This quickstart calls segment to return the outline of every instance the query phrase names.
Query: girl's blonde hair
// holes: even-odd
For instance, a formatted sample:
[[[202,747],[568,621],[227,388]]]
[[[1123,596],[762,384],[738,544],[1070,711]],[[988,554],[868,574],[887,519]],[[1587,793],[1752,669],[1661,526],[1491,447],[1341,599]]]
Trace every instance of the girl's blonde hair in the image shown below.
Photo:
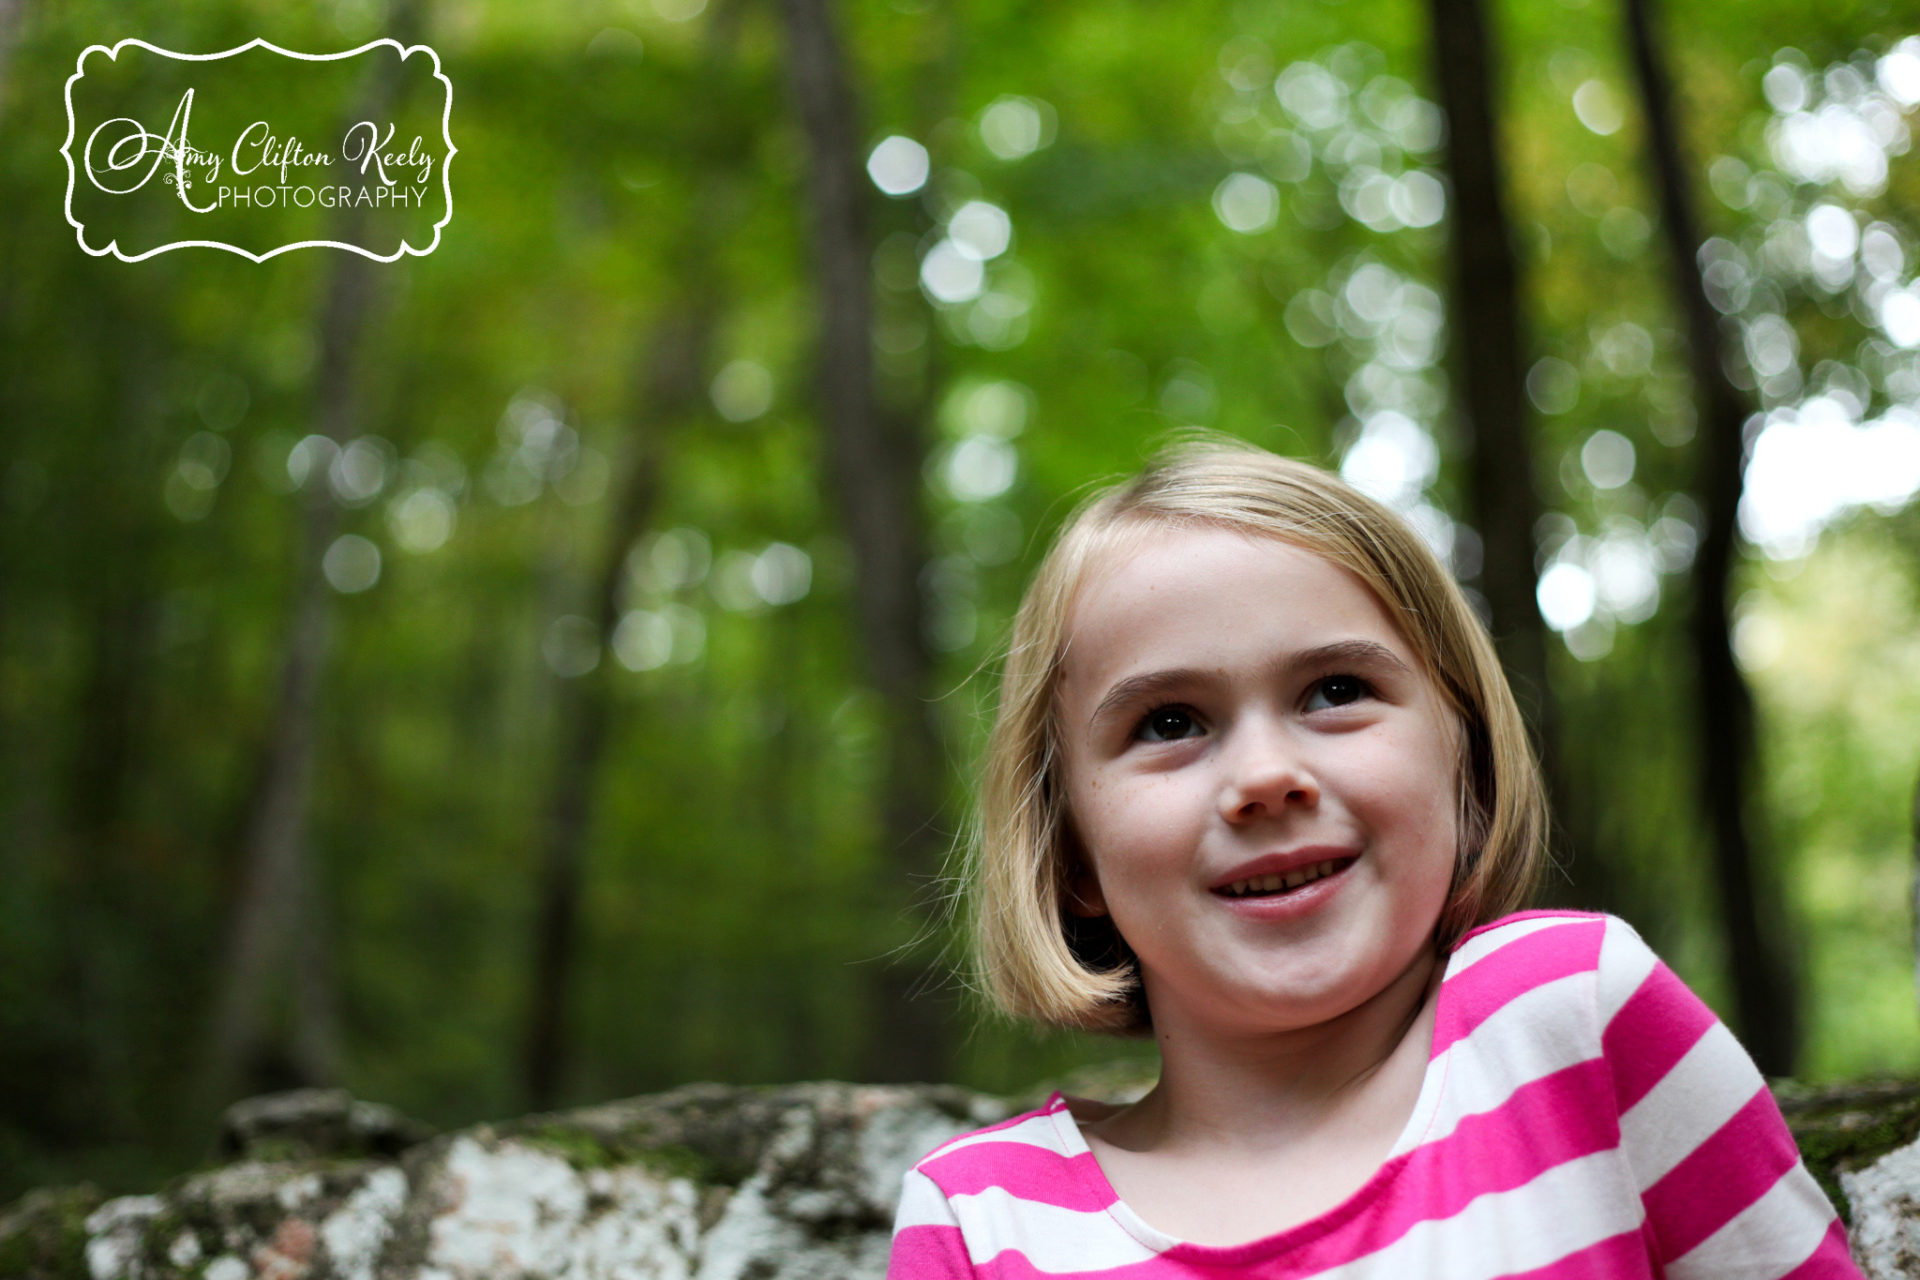
[[[1076,854],[1070,845],[1055,702],[1071,609],[1089,575],[1157,526],[1209,525],[1276,538],[1309,551],[1359,576],[1384,604],[1460,724],[1459,853],[1435,940],[1443,951],[1468,929],[1522,907],[1530,896],[1544,860],[1548,821],[1542,782],[1523,721],[1489,638],[1455,582],[1417,534],[1392,511],[1320,468],[1234,441],[1206,438],[1165,449],[1134,479],[1093,493],[1071,515],[1027,587],[1012,630],[968,848],[977,962],[989,997],[1005,1012],[1055,1026],[1135,1035],[1151,1026],[1132,954],[1106,917],[1087,919],[1068,911]]]

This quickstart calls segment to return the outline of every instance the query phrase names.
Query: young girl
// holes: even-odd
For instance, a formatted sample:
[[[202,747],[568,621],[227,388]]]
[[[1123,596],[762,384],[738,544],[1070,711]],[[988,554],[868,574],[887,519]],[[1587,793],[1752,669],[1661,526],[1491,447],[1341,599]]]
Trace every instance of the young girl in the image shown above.
[[[1449,574],[1397,516],[1316,467],[1214,441],[1172,449],[1132,482],[1095,496],[1071,518],[1028,588],[1015,624],[981,789],[973,864],[977,944],[986,987],[1003,1010],[1050,1025],[1154,1036],[1162,1059],[1158,1084],[1131,1107],[1066,1099],[939,1147],[905,1176],[889,1280],[1354,1276],[1457,1280],[1655,1277],[1858,1277],[1833,1211],[1808,1173],[1760,1075],[1730,1034],[1619,919],[1567,912],[1522,912],[1543,857],[1546,807],[1522,722],[1488,639]]]

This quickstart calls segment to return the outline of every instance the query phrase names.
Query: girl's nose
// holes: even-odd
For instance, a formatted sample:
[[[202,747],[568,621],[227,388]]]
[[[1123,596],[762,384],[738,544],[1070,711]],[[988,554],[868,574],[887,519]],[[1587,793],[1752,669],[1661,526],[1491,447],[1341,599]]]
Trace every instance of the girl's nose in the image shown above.
[[[1293,739],[1279,726],[1248,724],[1237,726],[1229,756],[1229,768],[1221,796],[1221,813],[1231,823],[1275,816],[1290,807],[1312,807],[1319,799],[1319,785]]]

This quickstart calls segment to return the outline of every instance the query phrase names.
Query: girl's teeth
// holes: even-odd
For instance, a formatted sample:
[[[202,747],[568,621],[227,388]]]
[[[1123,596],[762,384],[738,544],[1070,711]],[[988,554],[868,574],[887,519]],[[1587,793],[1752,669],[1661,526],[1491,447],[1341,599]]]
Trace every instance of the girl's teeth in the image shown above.
[[[1327,860],[1295,871],[1284,876],[1276,874],[1252,878],[1231,884],[1227,889],[1228,896],[1239,896],[1290,891],[1332,873],[1338,864],[1338,860]]]

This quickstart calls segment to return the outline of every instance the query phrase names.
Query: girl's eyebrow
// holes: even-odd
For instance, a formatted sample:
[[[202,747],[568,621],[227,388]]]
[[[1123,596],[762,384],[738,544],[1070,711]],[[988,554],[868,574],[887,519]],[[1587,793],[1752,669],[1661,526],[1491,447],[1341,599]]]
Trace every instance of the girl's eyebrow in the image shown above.
[[[1383,668],[1400,675],[1412,675],[1411,669],[1388,647],[1376,641],[1356,638],[1330,642],[1289,655],[1278,665],[1285,674],[1324,666],[1348,664],[1365,667]],[[1179,668],[1142,673],[1125,678],[1114,685],[1096,707],[1087,721],[1090,730],[1121,708],[1152,699],[1174,688],[1188,688],[1213,678],[1209,673],[1194,668]]]
[[[1404,661],[1387,646],[1376,641],[1356,638],[1332,642],[1299,652],[1287,664],[1288,669],[1295,669],[1347,663],[1383,667],[1395,673],[1410,676],[1413,672]]]
[[[1088,726],[1090,730],[1121,709],[1141,701],[1153,700],[1163,693],[1177,687],[1188,688],[1207,679],[1206,673],[1193,668],[1156,671],[1134,675],[1120,681],[1109,690],[1088,719]]]

